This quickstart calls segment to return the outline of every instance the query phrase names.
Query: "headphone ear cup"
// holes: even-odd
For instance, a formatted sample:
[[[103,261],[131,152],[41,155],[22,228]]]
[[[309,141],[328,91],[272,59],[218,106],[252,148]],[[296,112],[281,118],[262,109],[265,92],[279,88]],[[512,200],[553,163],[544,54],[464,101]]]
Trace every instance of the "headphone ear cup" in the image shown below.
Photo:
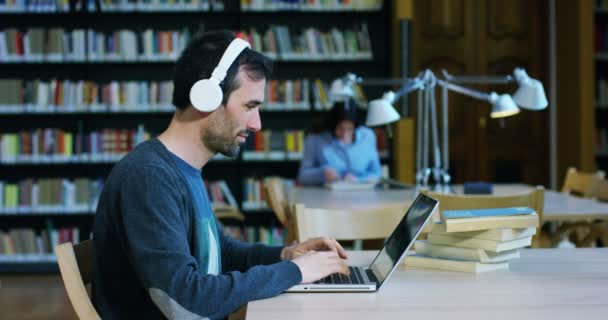
[[[221,88],[217,82],[211,79],[203,79],[196,82],[191,88],[189,96],[192,106],[199,111],[204,112],[211,112],[218,108],[221,104],[223,99],[223,93]]]

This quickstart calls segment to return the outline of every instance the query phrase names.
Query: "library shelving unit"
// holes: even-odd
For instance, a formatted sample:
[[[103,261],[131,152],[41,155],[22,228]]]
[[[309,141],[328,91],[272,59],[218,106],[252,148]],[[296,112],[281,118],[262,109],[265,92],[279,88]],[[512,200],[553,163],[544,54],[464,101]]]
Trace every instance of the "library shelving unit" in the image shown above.
[[[223,185],[217,184],[216,196],[229,205],[226,188],[245,219],[229,215],[222,222],[230,233],[248,241],[262,241],[275,244],[282,241],[281,226],[264,203],[260,182],[267,176],[279,176],[289,180],[296,179],[304,136],[313,123],[323,116],[328,107],[327,92],[331,80],[350,71],[365,77],[386,77],[390,75],[390,1],[376,0],[263,1],[249,0],[181,0],[169,5],[164,1],[131,0],[90,2],[81,8],[64,0],[0,2],[0,209],[0,272],[56,272],[57,268],[52,249],[53,245],[66,241],[79,241],[90,238],[97,198],[105,178],[115,163],[138,143],[158,134],[168,125],[172,114],[171,98],[174,61],[190,36],[198,30],[229,29],[248,39],[255,48],[274,58],[274,79],[270,81],[266,92],[267,102],[261,109],[263,130],[251,136],[236,159],[214,158],[203,170],[203,177],[207,182],[224,181]],[[389,164],[391,156],[385,134],[379,129],[377,133],[383,164]],[[368,97],[380,96],[381,89],[366,91]]]
[[[608,170],[608,1],[598,0],[595,7],[595,29],[594,33],[595,59],[595,75],[596,93],[594,109],[595,109],[595,144],[596,142],[595,154],[597,166],[599,170]]]

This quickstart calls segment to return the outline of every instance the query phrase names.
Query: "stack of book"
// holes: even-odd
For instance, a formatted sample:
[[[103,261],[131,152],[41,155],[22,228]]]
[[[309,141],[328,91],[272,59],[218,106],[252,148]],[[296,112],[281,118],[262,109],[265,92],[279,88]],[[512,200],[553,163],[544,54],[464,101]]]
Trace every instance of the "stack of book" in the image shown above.
[[[539,224],[538,216],[533,209],[526,207],[443,211],[441,217],[441,221],[433,224],[427,240],[418,240],[415,244],[415,255],[407,257],[406,262],[407,267],[436,269],[475,273],[509,268],[509,260],[519,258],[519,249],[530,246]]]

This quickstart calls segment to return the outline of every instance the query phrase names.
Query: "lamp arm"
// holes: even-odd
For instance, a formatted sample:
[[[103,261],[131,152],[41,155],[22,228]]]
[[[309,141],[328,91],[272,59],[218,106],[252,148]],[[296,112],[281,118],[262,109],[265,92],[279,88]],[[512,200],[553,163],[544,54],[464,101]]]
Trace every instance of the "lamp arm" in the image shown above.
[[[416,137],[417,141],[416,146],[416,183],[418,186],[422,185],[423,165],[422,160],[422,156],[423,132],[423,120],[424,110],[423,99],[424,91],[420,90],[417,97],[418,101],[417,106],[417,117],[416,128],[417,132]]]
[[[491,95],[483,92],[468,88],[452,83],[442,80],[438,79],[437,82],[440,86],[447,88],[449,90],[468,96],[472,97],[476,99],[491,102]]]
[[[443,152],[443,172],[445,176],[449,170],[449,119],[448,96],[448,91],[447,87],[442,87],[442,130]]]
[[[507,84],[515,81],[514,77],[510,75],[500,76],[454,76],[450,74],[444,69],[442,71],[444,78],[448,81],[453,83],[468,84]]]

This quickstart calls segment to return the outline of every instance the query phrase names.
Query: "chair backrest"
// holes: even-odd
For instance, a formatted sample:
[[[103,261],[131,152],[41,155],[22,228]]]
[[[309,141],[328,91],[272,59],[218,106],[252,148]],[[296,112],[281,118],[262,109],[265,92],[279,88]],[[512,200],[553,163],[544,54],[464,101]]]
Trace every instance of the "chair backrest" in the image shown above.
[[[606,202],[608,202],[608,180],[600,180],[599,182],[598,180],[594,189],[593,198],[595,198],[599,201]]]
[[[383,209],[375,209],[373,213],[365,210],[357,211],[348,211],[312,208],[307,208],[302,204],[295,204],[295,212],[298,238],[299,242],[311,238],[325,236],[339,240],[350,240],[383,239],[389,237],[405,213],[402,209],[395,207]]]
[[[90,284],[92,280],[92,256],[93,245],[91,240],[88,240],[74,246],[70,242],[61,244],[55,247],[55,252],[58,261],[60,272],[70,300],[75,311],[79,318],[84,320],[95,319],[101,319],[95,309],[89,297],[86,286]]]
[[[439,201],[439,212],[446,210],[479,209],[486,208],[519,207],[523,206],[532,208],[536,211],[539,217],[539,228],[543,221],[544,199],[544,187],[538,185],[535,189],[528,192],[516,195],[501,196],[487,195],[463,195],[445,194],[423,191],[423,193]]]
[[[296,231],[293,212],[288,203],[283,184],[280,178],[268,178],[264,183],[264,188],[270,208],[272,209],[275,215],[284,228],[287,233],[286,240],[286,244],[290,243],[297,238],[297,229]]]
[[[605,178],[605,171],[598,171],[595,173],[589,173],[579,172],[576,168],[570,167],[567,172],[561,191],[564,193],[572,194],[580,196],[587,198],[592,197],[594,193],[594,189],[597,183]]]

